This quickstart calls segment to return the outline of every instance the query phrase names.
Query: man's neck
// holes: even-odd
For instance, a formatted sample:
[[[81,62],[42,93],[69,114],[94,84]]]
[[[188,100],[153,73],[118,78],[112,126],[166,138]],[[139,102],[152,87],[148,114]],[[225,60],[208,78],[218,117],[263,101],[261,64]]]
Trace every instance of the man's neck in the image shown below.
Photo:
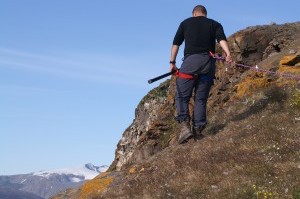
[[[200,17],[201,16],[205,17],[207,16],[201,13],[196,13],[192,16],[195,17]]]

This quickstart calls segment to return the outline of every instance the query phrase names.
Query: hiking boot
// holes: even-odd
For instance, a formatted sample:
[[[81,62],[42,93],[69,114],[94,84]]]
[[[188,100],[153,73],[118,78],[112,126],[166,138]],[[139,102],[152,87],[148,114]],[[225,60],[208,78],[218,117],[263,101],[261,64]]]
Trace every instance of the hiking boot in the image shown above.
[[[202,132],[205,128],[206,126],[207,125],[203,125],[198,127],[193,127],[193,135],[195,140],[199,140],[205,137],[204,136],[202,133]]]
[[[180,124],[180,133],[178,141],[179,144],[182,144],[183,143],[192,137],[193,135],[191,131],[189,122],[187,121],[182,121]]]

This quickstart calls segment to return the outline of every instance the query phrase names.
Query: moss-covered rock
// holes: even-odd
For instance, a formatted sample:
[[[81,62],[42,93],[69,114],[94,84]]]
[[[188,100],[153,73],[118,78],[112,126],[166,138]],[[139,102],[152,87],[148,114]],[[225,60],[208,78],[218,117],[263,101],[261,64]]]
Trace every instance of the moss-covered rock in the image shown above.
[[[93,179],[87,182],[83,185],[81,190],[80,193],[80,199],[84,199],[91,198],[95,196],[100,195],[107,190],[108,186],[113,182],[113,177],[108,172],[106,173],[101,173],[100,175]]]

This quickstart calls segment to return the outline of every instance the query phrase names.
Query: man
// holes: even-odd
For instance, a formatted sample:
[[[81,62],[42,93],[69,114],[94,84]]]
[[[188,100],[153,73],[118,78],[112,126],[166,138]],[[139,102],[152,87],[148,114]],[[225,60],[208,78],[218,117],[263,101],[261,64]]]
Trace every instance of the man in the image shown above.
[[[215,52],[215,45],[217,40],[226,54],[226,61],[231,64],[232,60],[226,38],[221,24],[211,19],[207,18],[207,12],[205,7],[201,5],[197,5],[193,10],[192,14],[193,16],[185,20],[180,24],[173,41],[171,52],[170,67],[171,71],[178,70],[176,66],[176,59],[180,45],[185,41],[184,58],[176,83],[177,88],[176,97],[176,101],[177,115],[176,120],[180,123],[181,129],[178,141],[180,144],[183,143],[192,137],[199,138],[204,137],[201,133],[205,127],[207,122],[206,117],[206,108],[207,100],[211,86],[215,77],[215,60],[209,56],[209,52]],[[193,124],[193,131],[190,126],[189,103],[194,89],[195,94],[194,101]]]

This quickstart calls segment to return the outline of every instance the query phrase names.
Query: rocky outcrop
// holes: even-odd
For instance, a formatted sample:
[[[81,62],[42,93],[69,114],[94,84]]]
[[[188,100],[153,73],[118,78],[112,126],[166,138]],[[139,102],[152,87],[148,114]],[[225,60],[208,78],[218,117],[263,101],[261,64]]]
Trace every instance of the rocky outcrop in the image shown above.
[[[141,101],[136,110],[135,118],[133,122],[125,131],[122,136],[122,137],[117,146],[115,159],[109,170],[120,170],[125,165],[141,161],[156,153],[168,145],[171,133],[173,128],[172,124],[173,110],[172,106],[174,101],[173,93],[170,89],[170,85],[171,81],[166,81],[157,88],[153,90],[146,96]]]
[[[274,56],[286,48],[296,39],[297,35],[296,35],[299,30],[299,23],[290,23],[292,24],[276,25],[277,24],[260,26],[249,27],[246,29],[238,32],[233,35],[228,39],[231,49],[231,51],[236,58],[237,61],[250,65],[255,65],[264,59],[270,56]]]

